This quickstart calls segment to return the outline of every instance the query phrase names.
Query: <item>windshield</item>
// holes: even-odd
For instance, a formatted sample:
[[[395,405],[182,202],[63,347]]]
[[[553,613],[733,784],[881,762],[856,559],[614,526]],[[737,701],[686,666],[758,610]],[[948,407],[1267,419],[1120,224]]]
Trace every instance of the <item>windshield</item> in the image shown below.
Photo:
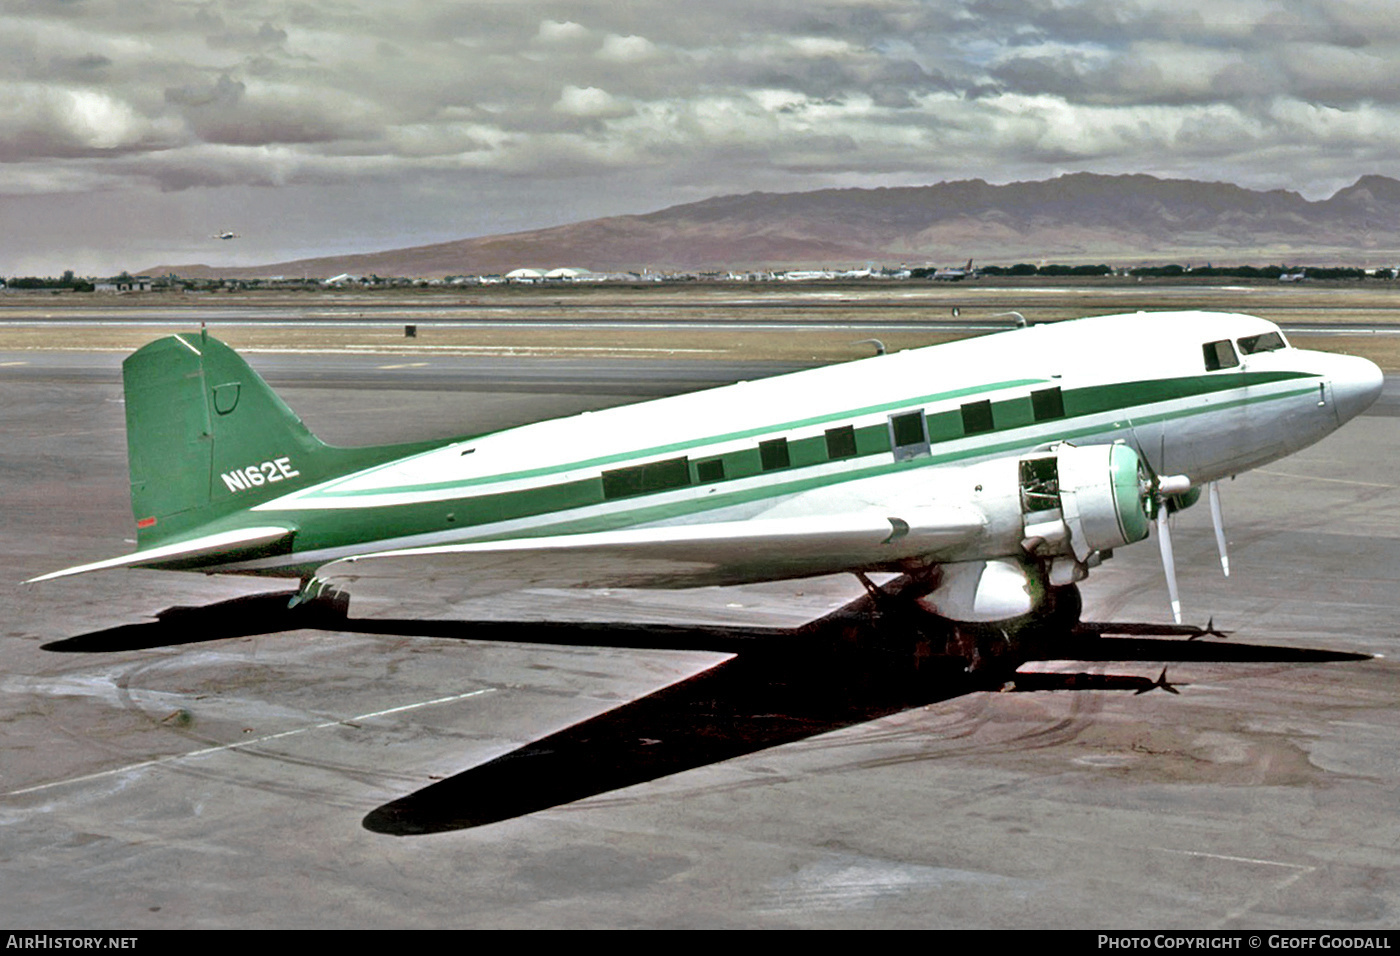
[[[1275,331],[1253,336],[1242,337],[1238,341],[1240,352],[1246,355],[1262,352],[1274,351],[1287,348],[1287,344],[1280,332]]]

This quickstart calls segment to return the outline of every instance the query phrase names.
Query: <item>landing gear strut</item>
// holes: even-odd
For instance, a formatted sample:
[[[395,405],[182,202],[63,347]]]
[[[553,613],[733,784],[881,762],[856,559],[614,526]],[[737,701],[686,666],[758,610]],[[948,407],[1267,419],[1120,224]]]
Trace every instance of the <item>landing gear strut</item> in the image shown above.
[[[1043,600],[1032,613],[1022,618],[987,624],[953,623],[953,635],[949,641],[949,654],[965,659],[968,674],[1010,675],[1025,659],[1038,655],[1042,646],[1052,646],[1066,637],[1078,627],[1083,604],[1078,587],[1074,585],[1048,588]]]

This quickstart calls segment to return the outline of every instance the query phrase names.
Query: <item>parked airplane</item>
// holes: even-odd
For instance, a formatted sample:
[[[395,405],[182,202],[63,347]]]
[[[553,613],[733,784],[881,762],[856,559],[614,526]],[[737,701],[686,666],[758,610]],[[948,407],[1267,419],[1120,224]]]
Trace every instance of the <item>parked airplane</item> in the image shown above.
[[[223,240],[230,240],[240,238],[239,235],[230,231],[225,231],[211,235],[211,238]]]
[[[1270,321],[1238,314],[1184,312],[1109,316],[1042,325],[459,439],[380,447],[342,448],[323,445],[236,352],[204,333],[169,336],[139,349],[123,365],[136,552],[37,577],[35,581],[121,566],[300,578],[294,604],[334,597],[375,582],[405,589],[446,581],[464,598],[536,586],[682,588],[854,572],[877,593],[866,572],[897,571],[914,579],[898,596],[952,621],[1014,624],[1069,607],[1078,615],[1076,584],[1117,548],[1145,538],[1157,524],[1174,618],[1180,617],[1166,516],[1209,489],[1223,565],[1226,560],[1214,482],[1286,456],[1324,437],[1368,407],[1381,392],[1382,373],[1368,360],[1293,348]]]
[[[936,270],[933,275],[933,279],[937,281],[960,281],[966,278],[977,278],[979,274],[973,269],[973,260],[969,259],[963,268],[949,268]]]

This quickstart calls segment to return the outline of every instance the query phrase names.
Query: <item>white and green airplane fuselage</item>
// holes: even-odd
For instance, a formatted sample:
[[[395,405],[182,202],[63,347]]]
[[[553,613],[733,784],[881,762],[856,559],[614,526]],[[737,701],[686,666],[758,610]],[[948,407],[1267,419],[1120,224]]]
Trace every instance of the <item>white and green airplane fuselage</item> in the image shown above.
[[[1075,582],[1113,548],[1147,537],[1149,522],[1167,502],[1189,503],[1194,489],[1283,457],[1318,440],[1368,407],[1380,392],[1382,374],[1367,360],[1290,348],[1274,324],[1249,315],[1185,312],[1111,316],[1038,326],[443,442],[356,449],[324,446],[231,349],[203,334],[172,336],[143,348],[124,363],[133,506],[138,527],[138,551],[43,577],[125,566],[300,577],[307,597],[329,584],[353,592],[368,578],[411,589],[415,580],[455,581],[463,598],[533,586],[685,587],[771,580],[847,571],[904,571],[928,578],[928,606],[958,620],[993,620],[1033,612],[1047,587]]]

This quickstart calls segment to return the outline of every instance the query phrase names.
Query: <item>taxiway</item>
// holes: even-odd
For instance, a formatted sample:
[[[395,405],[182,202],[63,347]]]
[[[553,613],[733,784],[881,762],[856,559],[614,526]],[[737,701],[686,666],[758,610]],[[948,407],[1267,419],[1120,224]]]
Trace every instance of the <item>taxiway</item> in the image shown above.
[[[1204,508],[1178,516],[1174,539],[1187,617],[1235,632],[1224,641],[1276,648],[1278,660],[1042,662],[1032,672],[1155,678],[1165,662],[1179,695],[1094,689],[961,694],[780,746],[483,826],[404,837],[370,829],[376,810],[525,744],[708,668],[720,652],[510,642],[492,621],[566,620],[777,628],[816,616],[860,594],[846,578],[673,594],[534,592],[426,618],[411,600],[376,611],[379,630],[264,630],[250,607],[280,584],[134,570],[21,587],[23,578],[131,548],[118,354],[0,355],[0,618],[0,850],[6,878],[0,917],[10,927],[654,927],[1391,928],[1400,916],[1400,555],[1400,383],[1391,377],[1375,409],[1316,447],[1225,486],[1234,577],[1221,579]],[[640,374],[633,363],[570,366],[520,360],[501,382],[471,363],[405,367],[363,356],[252,357],[253,362],[322,438],[347,444],[475,432],[703,385],[683,362]],[[1083,587],[1088,620],[1169,621],[1154,545],[1125,548]],[[1284,660],[1302,648],[1379,655],[1371,660],[1315,663]]]

